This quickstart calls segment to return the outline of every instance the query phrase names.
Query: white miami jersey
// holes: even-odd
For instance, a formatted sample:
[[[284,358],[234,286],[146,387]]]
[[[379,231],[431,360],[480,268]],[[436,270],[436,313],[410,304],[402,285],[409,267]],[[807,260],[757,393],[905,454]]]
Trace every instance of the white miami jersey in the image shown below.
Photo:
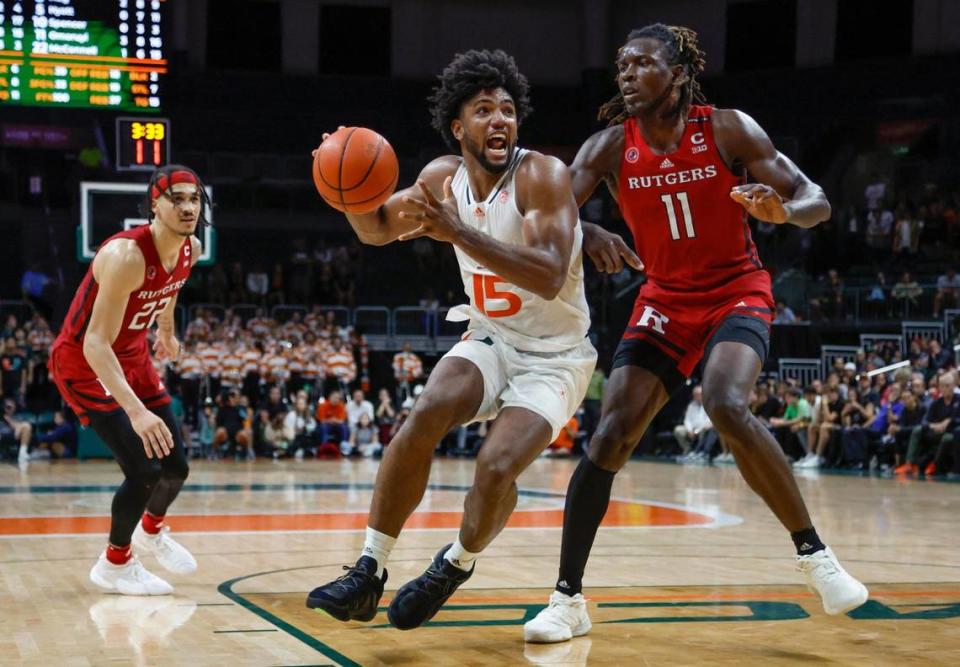
[[[559,293],[553,300],[546,300],[533,293],[508,282],[480,264],[458,247],[454,246],[469,303],[451,309],[447,317],[449,321],[470,321],[471,328],[484,328],[499,336],[507,343],[519,350],[539,352],[558,352],[572,348],[582,343],[588,332],[590,321],[584,288],[582,257],[582,229],[577,224],[567,275]],[[465,166],[461,163],[454,176],[451,187],[458,204],[459,217],[464,224],[507,244],[523,245],[523,216],[517,207],[515,182],[517,169],[529,151],[517,148],[509,166],[484,201],[480,201],[472,194]]]

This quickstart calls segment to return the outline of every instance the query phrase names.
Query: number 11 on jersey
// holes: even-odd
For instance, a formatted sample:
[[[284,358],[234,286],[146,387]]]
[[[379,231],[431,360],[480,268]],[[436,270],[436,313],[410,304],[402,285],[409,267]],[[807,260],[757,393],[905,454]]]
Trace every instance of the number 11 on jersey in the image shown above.
[[[672,240],[678,240],[681,238],[676,213],[675,205],[672,194],[664,194],[660,197],[666,209]],[[687,194],[686,192],[677,192],[676,199],[680,202],[680,206],[684,221],[684,226],[687,238],[692,239],[696,236]]]

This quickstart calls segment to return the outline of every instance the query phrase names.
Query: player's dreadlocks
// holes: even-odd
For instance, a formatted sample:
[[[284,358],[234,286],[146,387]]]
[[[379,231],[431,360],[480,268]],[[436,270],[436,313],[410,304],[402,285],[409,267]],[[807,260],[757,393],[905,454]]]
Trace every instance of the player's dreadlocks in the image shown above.
[[[153,173],[148,184],[146,194],[139,207],[141,215],[148,219],[152,217],[152,201],[162,195],[172,196],[171,188],[174,184],[184,182],[191,182],[196,184],[201,198],[201,207],[198,219],[198,225],[205,226],[212,224],[205,217],[206,212],[212,209],[212,205],[204,186],[201,180],[194,170],[183,165],[175,164],[168,164],[156,169]]]
[[[683,65],[687,79],[682,85],[677,105],[666,113],[666,117],[674,117],[687,111],[693,102],[706,103],[696,76],[703,71],[705,64],[705,53],[699,48],[697,32],[682,26],[668,26],[658,22],[630,32],[625,43],[641,38],[653,38],[662,42],[667,48],[670,65]],[[611,100],[601,106],[598,113],[598,120],[608,120],[608,127],[621,123],[628,117],[622,95],[619,91]]]
[[[450,128],[451,122],[458,117],[462,104],[481,90],[501,87],[509,93],[515,103],[518,125],[532,112],[529,97],[529,87],[526,77],[519,72],[513,57],[501,50],[471,50],[457,55],[438,77],[439,85],[435,87],[428,101],[431,105],[432,126],[439,132],[450,149],[455,152],[459,152],[459,143],[454,137]]]

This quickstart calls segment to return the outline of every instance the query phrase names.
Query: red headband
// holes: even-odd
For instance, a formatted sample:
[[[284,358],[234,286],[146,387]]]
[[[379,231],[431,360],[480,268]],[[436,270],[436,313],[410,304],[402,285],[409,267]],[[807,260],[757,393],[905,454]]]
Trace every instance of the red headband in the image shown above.
[[[158,177],[156,182],[151,188],[151,199],[156,199],[170,187],[176,184],[183,183],[191,183],[200,186],[197,178],[192,172],[181,170],[171,172],[168,176],[165,174]]]

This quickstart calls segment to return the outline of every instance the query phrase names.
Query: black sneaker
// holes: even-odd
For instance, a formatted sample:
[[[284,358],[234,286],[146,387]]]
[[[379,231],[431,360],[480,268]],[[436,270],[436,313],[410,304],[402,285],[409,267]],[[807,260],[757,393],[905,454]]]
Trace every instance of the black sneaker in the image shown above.
[[[376,615],[379,601],[383,594],[384,586],[387,579],[387,573],[385,569],[381,578],[376,577],[377,562],[369,556],[362,556],[353,567],[342,566],[348,572],[334,581],[314,589],[307,597],[306,606],[313,609],[321,609],[340,621],[356,620],[365,622],[373,619]]]
[[[388,609],[388,619],[393,626],[401,630],[407,630],[415,628],[430,620],[462,583],[469,579],[473,572],[473,567],[469,572],[465,572],[444,559],[444,555],[453,544],[447,544],[436,554],[431,564],[421,576],[409,582],[398,590]]]

